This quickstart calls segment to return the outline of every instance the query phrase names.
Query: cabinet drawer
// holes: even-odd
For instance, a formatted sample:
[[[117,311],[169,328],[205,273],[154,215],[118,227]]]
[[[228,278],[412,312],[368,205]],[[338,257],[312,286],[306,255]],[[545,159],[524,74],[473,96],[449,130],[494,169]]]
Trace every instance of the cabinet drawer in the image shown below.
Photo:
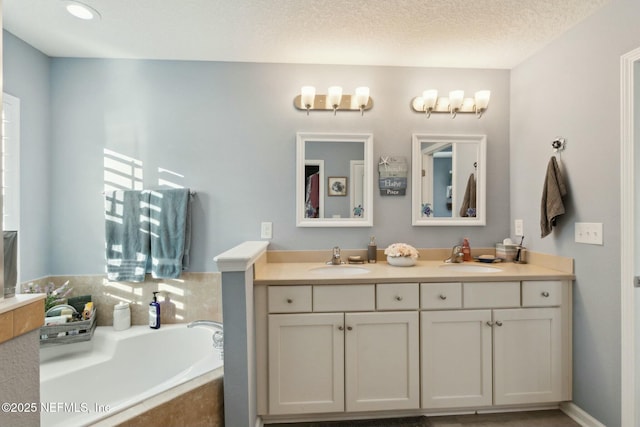
[[[560,306],[562,298],[561,291],[562,282],[558,281],[522,281],[522,304],[524,307],[547,306]]]
[[[310,312],[312,308],[312,286],[268,286],[268,309],[269,313],[283,313],[306,312]]]
[[[376,284],[376,306],[378,310],[413,310],[418,309],[419,303],[419,289],[417,283],[397,283],[393,284]]]
[[[422,309],[445,309],[462,308],[462,283],[421,283],[421,295],[420,300]]]
[[[520,282],[474,282],[472,283],[463,283],[463,306],[466,308],[491,308],[520,307]]]
[[[318,312],[345,311],[375,311],[375,285],[371,284],[365,285],[319,285],[313,286],[313,311]]]

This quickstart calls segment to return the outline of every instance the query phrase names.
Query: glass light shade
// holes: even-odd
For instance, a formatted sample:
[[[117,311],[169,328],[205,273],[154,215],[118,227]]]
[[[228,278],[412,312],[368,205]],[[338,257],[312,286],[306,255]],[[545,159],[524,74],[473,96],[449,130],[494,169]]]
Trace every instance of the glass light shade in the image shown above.
[[[370,94],[370,90],[369,87],[357,87],[355,91],[357,105],[362,108],[364,108],[368,103]]]
[[[475,106],[477,111],[486,109],[488,106],[490,98],[490,91],[488,90],[482,90],[475,93]]]
[[[462,90],[456,90],[449,92],[449,106],[452,111],[455,110],[459,109],[462,105],[464,98],[464,91]]]
[[[342,95],[342,87],[338,86],[332,86],[328,88],[328,97],[327,95],[328,104],[332,106],[339,106],[341,101]]]
[[[438,95],[438,91],[436,90],[427,90],[422,93],[423,104],[423,108],[424,110],[428,109],[432,109],[435,107],[437,100]]]
[[[303,107],[308,108],[312,108],[314,104],[315,94],[315,87],[311,86],[303,86],[301,89],[301,103]]]

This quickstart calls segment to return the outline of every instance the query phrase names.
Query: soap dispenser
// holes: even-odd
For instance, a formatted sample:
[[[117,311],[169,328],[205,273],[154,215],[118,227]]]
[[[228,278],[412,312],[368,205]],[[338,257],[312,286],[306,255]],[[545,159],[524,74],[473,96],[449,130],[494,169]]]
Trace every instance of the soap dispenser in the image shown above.
[[[468,262],[466,261],[471,261],[471,249],[470,247],[468,238],[464,238],[463,241],[462,249],[463,257],[463,261]]]
[[[156,329],[160,329],[160,305],[157,300],[156,294],[160,292],[154,290],[153,295],[153,301],[149,305],[149,324],[150,328]]]
[[[370,236],[370,241],[367,248],[367,254],[368,262],[371,263],[376,263],[377,259],[377,245],[374,236]]]

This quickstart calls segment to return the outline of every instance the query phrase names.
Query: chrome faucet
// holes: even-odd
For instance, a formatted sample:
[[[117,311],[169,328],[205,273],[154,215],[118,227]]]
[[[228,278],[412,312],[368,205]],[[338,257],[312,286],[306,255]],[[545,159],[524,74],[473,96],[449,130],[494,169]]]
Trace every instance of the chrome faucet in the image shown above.
[[[197,320],[192,322],[187,325],[188,328],[199,327],[210,327],[216,329],[212,337],[213,344],[213,348],[220,351],[220,359],[223,360],[224,354],[224,340],[223,323],[217,321],[209,320]]]
[[[332,256],[331,260],[326,263],[329,265],[340,265],[344,263],[341,259],[341,251],[339,247],[335,246],[332,250]]]
[[[462,247],[459,245],[455,245],[452,249],[451,256],[447,259],[443,261],[446,263],[461,263],[463,260],[463,256]]]

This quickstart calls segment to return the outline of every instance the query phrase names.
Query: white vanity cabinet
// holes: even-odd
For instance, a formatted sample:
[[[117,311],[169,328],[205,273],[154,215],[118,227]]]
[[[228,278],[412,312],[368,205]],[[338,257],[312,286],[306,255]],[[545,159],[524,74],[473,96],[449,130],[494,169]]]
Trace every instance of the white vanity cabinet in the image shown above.
[[[419,407],[419,319],[417,311],[376,311],[376,285],[313,285],[311,303],[300,302],[308,293],[303,286],[268,286],[268,361],[267,368],[268,394],[268,414],[273,415],[356,411],[415,409]],[[392,288],[384,288],[396,303],[402,306],[406,304],[403,295],[413,291],[402,285],[395,294]],[[312,307],[308,313],[287,314],[289,307],[298,310],[304,306]],[[411,284],[414,288],[417,297],[418,284]]]
[[[429,413],[452,410],[516,408],[571,400],[572,367],[571,322],[571,280],[479,281],[345,284],[266,284],[254,287],[256,354],[256,381],[258,414],[271,420],[342,418],[357,417],[373,411],[390,411],[395,414]]]
[[[421,311],[422,407],[426,409],[557,402],[571,399],[571,356],[570,284],[557,281],[525,281],[521,282],[485,282],[463,283],[459,309]],[[423,289],[432,284],[422,284]]]

